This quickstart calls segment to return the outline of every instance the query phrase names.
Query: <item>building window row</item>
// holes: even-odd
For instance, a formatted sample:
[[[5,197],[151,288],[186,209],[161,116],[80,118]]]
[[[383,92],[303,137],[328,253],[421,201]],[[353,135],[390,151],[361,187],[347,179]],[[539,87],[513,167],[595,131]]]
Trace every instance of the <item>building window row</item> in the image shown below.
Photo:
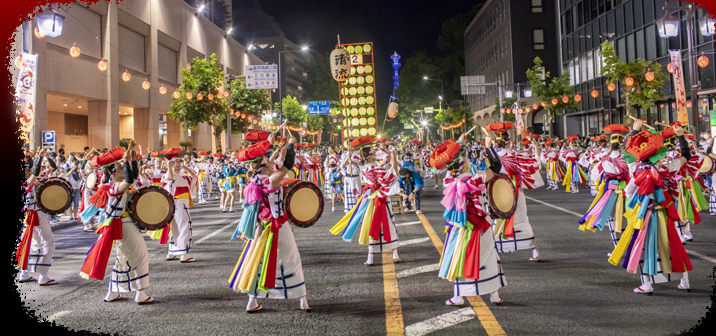
[[[473,50],[484,41],[486,37],[490,35],[504,20],[506,15],[504,1],[499,1],[488,14],[486,13],[480,17],[476,18],[476,22],[480,22],[479,26],[473,26],[471,30],[468,34],[468,38],[465,44],[468,46],[468,52]]]

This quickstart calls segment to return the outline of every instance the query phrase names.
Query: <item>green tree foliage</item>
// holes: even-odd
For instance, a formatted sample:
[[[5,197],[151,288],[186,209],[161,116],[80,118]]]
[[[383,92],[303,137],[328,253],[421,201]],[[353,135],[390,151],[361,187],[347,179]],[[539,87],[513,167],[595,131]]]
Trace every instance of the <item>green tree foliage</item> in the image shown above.
[[[309,131],[322,131],[324,128],[325,121],[324,120],[325,116],[313,115],[308,115],[307,120],[307,124],[306,129]]]
[[[303,86],[303,92],[301,97],[302,101],[318,101],[322,100],[339,101],[339,93],[338,84],[333,78],[330,71],[329,55],[318,55],[308,63],[306,70],[307,78]]]
[[[119,146],[125,149],[125,150],[132,146],[135,146],[136,144],[134,140],[130,138],[122,138],[121,140],[120,138]]]
[[[663,72],[660,64],[639,58],[630,63],[623,62],[618,57],[614,48],[613,42],[605,41],[602,45],[602,54],[605,63],[601,70],[600,74],[608,77],[607,84],[617,82],[622,83],[621,97],[625,100],[628,116],[633,116],[634,106],[638,105],[644,109],[648,109],[654,105],[654,101],[662,100],[666,97],[663,92],[663,87],[667,76]],[[646,80],[645,74],[650,71],[654,74],[654,79],[650,82]],[[630,87],[626,85],[625,81],[629,76],[634,80],[634,84]],[[634,121],[629,118],[625,118],[625,123],[630,126]]]
[[[305,121],[306,123],[307,113],[300,104],[295,97],[289,95],[282,100],[283,108],[283,114],[284,122],[288,125],[294,127],[301,127]],[[278,126],[279,123],[279,117],[273,119],[273,123]]]
[[[251,122],[248,121],[248,116],[261,120],[264,112],[271,109],[271,104],[267,90],[262,89],[248,89],[245,85],[245,80],[241,79],[234,79],[231,84],[231,97],[230,108],[236,113],[232,118],[232,134],[238,134],[245,133],[251,126]],[[219,116],[219,124],[222,130],[225,131],[227,123],[226,121],[228,114]],[[248,115],[245,119],[240,118],[241,113]]]
[[[575,102],[572,88],[569,84],[570,80],[570,75],[569,71],[565,71],[558,77],[551,77],[550,72],[544,72],[544,79],[541,77],[544,70],[541,59],[537,56],[534,60],[534,64],[533,68],[526,71],[527,78],[531,86],[532,94],[538,101],[547,103],[545,107],[549,116],[549,135],[552,136],[554,119],[555,115],[563,115],[565,109],[576,109],[580,107],[579,103]],[[565,96],[569,97],[568,103],[564,103],[561,98]],[[557,105],[552,104],[552,98],[557,98]]]
[[[219,65],[216,54],[212,54],[209,60],[195,58],[190,70],[186,69],[182,69],[182,75],[183,83],[179,88],[180,97],[171,104],[171,110],[167,112],[170,117],[184,126],[189,129],[196,130],[198,123],[207,122],[213,129],[215,142],[217,150],[221,152],[221,133],[223,129],[220,122],[220,116],[224,117],[229,111],[229,107],[225,99],[214,99],[210,101],[207,97],[210,93],[216,95],[223,82],[224,74]],[[204,95],[204,99],[200,101],[195,97],[200,92]],[[191,92],[193,96],[191,100],[186,99],[186,92]]]

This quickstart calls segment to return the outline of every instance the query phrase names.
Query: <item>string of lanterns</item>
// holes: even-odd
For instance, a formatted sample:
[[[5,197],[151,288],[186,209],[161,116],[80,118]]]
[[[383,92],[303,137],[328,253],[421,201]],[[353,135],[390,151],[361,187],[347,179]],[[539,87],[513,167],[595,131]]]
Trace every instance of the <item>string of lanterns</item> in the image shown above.
[[[462,119],[462,121],[456,124],[455,124],[448,126],[439,126],[444,130],[448,130],[460,127],[464,124],[466,120],[464,119]]]
[[[308,131],[307,129],[303,128],[298,128],[291,126],[287,125],[286,128],[292,131],[299,132],[304,132],[309,135],[317,135],[321,132],[319,131]],[[280,126],[278,125],[271,125],[270,128],[272,130],[278,130]]]

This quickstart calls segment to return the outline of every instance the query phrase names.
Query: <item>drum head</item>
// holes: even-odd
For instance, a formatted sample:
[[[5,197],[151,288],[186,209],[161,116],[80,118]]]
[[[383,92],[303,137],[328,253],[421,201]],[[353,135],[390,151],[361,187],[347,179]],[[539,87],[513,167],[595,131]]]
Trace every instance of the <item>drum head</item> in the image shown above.
[[[505,174],[496,174],[487,186],[488,190],[487,194],[489,199],[491,213],[490,216],[494,218],[507,219],[514,215],[517,201],[517,196],[515,187],[511,180]]]
[[[296,174],[294,170],[292,169],[288,171],[285,177],[285,178],[290,179],[296,179]]]
[[[44,181],[37,191],[37,205],[42,211],[51,215],[59,214],[65,212],[71,205],[71,196],[72,191],[67,183],[59,179],[54,178]]]
[[[704,157],[704,161],[700,169],[699,170],[700,173],[708,173],[713,167],[713,162],[710,157],[706,156]]]
[[[284,209],[291,223],[299,227],[303,228],[311,226],[319,220],[323,212],[324,204],[324,198],[323,191],[316,185],[310,182],[294,180],[282,184],[290,186],[286,192],[284,198]]]
[[[128,209],[131,217],[134,222],[140,229],[155,230],[161,229],[170,224],[173,218],[175,209],[174,200],[170,193],[164,189],[158,186],[148,186],[136,190],[132,195],[128,204]]]
[[[87,176],[86,183],[86,188],[88,189],[92,189],[96,186],[97,182],[97,174],[96,172],[92,172]]]

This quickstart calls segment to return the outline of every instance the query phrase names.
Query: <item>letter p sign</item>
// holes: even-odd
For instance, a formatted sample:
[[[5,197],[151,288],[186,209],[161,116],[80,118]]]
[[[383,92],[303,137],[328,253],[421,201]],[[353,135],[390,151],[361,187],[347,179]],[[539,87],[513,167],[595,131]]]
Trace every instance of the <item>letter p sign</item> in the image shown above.
[[[42,143],[45,144],[54,144],[55,142],[55,131],[43,131],[42,134]]]

